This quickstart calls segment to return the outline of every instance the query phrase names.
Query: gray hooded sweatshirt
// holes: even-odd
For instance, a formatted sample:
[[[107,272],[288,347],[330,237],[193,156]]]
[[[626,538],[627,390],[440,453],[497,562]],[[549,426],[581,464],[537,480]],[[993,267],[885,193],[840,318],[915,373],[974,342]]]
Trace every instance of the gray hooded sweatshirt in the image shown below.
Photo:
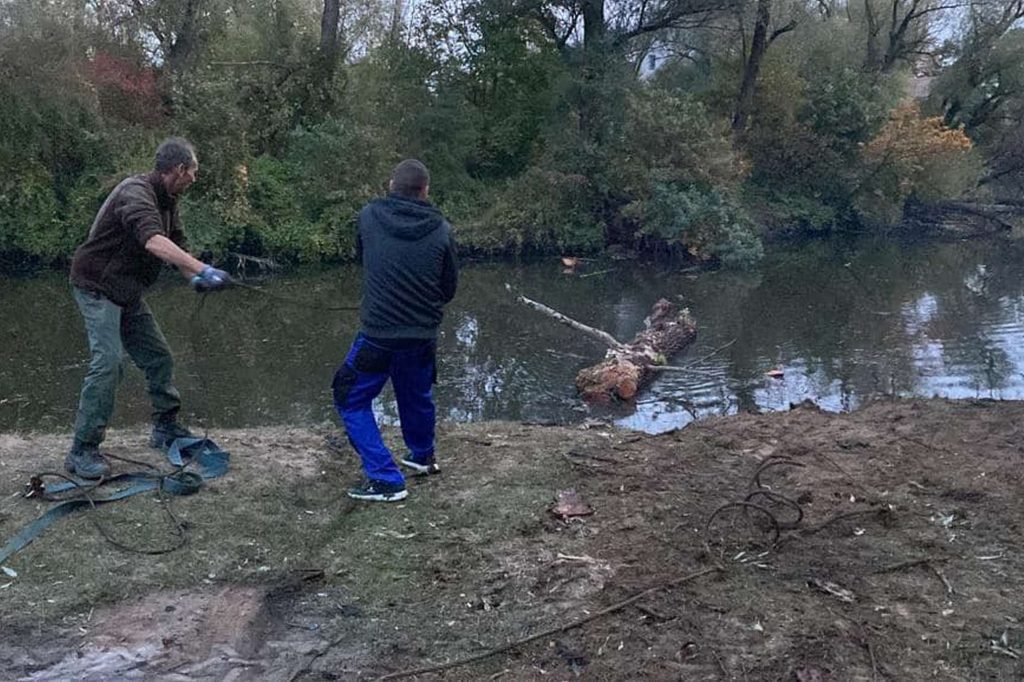
[[[437,208],[428,202],[392,194],[385,198],[372,201],[364,207],[358,218],[357,237],[357,254],[364,268],[361,313],[362,332],[369,337],[385,339],[434,339],[443,314],[443,306],[454,297],[458,276],[456,246],[451,227]]]

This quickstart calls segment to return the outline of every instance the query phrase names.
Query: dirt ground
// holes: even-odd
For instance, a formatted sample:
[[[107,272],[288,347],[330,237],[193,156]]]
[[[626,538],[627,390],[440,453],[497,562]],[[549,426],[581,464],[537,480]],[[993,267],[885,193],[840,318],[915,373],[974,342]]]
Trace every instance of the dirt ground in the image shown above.
[[[358,476],[355,457],[336,441],[335,428],[228,431],[210,434],[232,454],[232,471],[192,497],[174,499],[173,511],[189,524],[190,543],[172,554],[146,557],[117,550],[101,539],[89,516],[122,540],[154,548],[168,543],[168,526],[159,499],[144,495],[64,519],[6,564],[17,576],[0,575],[0,679],[313,680],[370,679],[483,654],[546,631],[528,643],[416,679],[673,680],[1018,680],[1024,678],[1024,588],[1021,402],[880,401],[852,414],[832,415],[804,405],[784,414],[727,416],[654,437],[592,423],[574,428],[502,423],[448,426],[438,435],[442,474],[410,483],[411,496],[401,504],[375,505],[348,502],[342,490]],[[64,436],[0,434],[0,537],[7,538],[47,506],[17,496],[31,472],[59,467]],[[110,436],[111,453],[140,457],[145,433],[131,430]],[[562,517],[552,512],[559,491],[575,490],[589,515]]]

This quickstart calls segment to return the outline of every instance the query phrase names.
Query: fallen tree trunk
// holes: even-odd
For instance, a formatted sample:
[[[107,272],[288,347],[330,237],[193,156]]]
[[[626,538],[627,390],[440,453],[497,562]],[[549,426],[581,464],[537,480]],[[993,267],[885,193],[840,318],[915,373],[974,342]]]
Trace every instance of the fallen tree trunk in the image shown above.
[[[1024,228],[1024,207],[1013,203],[1004,202],[996,203],[983,203],[971,201],[941,201],[927,204],[916,202],[908,204],[905,208],[901,228],[914,233],[931,233],[961,239],[967,237],[979,237]]]
[[[667,359],[685,349],[696,337],[696,325],[686,308],[682,309],[663,298],[655,303],[643,329],[628,343],[621,343],[605,331],[588,326],[533,300],[517,294],[517,301],[604,342],[609,348],[603,362],[579,371],[575,380],[576,388],[586,402],[604,404],[616,400],[632,400],[643,386],[651,381],[661,367],[666,367]]]

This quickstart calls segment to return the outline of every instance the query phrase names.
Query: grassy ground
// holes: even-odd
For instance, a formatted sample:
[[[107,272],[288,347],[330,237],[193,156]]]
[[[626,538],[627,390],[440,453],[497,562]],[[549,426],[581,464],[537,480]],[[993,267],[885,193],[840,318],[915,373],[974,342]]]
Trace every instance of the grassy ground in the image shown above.
[[[591,614],[644,590],[711,567],[716,572],[651,594],[585,625],[443,673],[447,678],[586,679],[1019,679],[1024,673],[1024,613],[1016,596],[1024,585],[1019,497],[1022,455],[1015,436],[1024,404],[918,401],[880,403],[850,415],[829,415],[805,407],[785,414],[726,417],[653,438],[604,427],[586,429],[489,423],[446,428],[438,437],[444,473],[412,484],[410,498],[395,505],[356,504],[343,497],[343,487],[359,478],[355,459],[325,439],[334,429],[263,429],[212,434],[232,455],[231,473],[173,507],[190,525],[191,542],[172,554],[150,557],[116,551],[100,538],[85,513],[62,521],[7,564],[19,576],[0,579],[0,668],[37,679],[104,679],[131,674],[158,679],[357,679],[470,656]],[[30,472],[58,466],[64,438],[39,434],[0,435],[0,534],[7,537],[46,505],[14,497]],[[706,521],[722,504],[744,499],[759,465],[774,455],[794,462],[765,470],[761,484],[797,502],[805,518],[772,546],[757,511],[724,510],[709,528]],[[121,539],[152,546],[168,541],[166,520],[155,497],[142,496],[89,513]],[[595,513],[566,520],[551,513],[557,492],[574,488]],[[113,453],[139,456],[144,432],[114,433],[108,443]],[[784,522],[794,510],[763,494],[755,500]]]

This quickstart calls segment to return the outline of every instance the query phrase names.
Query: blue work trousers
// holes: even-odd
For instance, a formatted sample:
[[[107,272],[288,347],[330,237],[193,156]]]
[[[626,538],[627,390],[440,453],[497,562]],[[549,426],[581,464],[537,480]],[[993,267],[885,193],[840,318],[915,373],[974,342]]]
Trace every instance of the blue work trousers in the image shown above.
[[[367,478],[393,484],[404,484],[404,478],[383,440],[372,410],[372,404],[390,377],[396,397],[402,434],[413,460],[417,462],[427,462],[434,456],[435,416],[432,388],[436,378],[436,341],[426,339],[371,339],[360,332],[355,338],[343,365],[336,371],[333,382],[333,394],[335,407],[344,424],[349,441],[359,455]]]

